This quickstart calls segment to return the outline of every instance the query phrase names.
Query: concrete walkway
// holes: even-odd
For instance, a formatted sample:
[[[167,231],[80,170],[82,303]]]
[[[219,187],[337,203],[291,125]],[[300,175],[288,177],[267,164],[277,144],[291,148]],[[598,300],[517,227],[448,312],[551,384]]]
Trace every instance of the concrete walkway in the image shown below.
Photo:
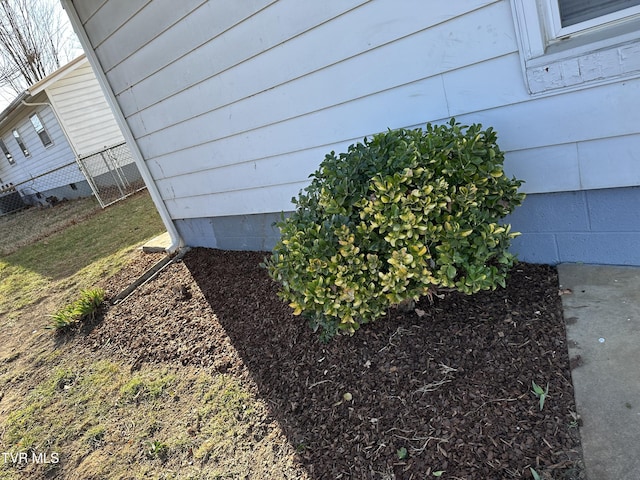
[[[640,268],[564,264],[558,266],[561,288],[573,291],[562,296],[569,346],[569,356],[579,365],[572,370],[572,375],[578,414],[582,417],[581,437],[588,480],[640,480]]]
[[[148,253],[159,253],[166,252],[166,250],[171,244],[171,238],[168,232],[164,232],[150,240],[142,246],[143,252]]]

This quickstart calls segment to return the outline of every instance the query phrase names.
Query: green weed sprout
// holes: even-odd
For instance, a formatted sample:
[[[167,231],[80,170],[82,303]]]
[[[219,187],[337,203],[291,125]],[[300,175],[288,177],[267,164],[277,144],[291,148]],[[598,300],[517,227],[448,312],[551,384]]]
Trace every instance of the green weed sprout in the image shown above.
[[[147,457],[154,459],[159,459],[163,460],[167,457],[168,446],[163,442],[156,440],[147,443]]]
[[[403,460],[407,458],[408,456],[408,452],[406,448],[404,447],[399,448],[396,453],[399,460]]]
[[[547,382],[546,389],[544,389],[535,383],[535,381],[532,381],[533,393],[539,398],[539,402],[540,410],[541,412],[543,410],[545,401],[549,391],[549,386]]]

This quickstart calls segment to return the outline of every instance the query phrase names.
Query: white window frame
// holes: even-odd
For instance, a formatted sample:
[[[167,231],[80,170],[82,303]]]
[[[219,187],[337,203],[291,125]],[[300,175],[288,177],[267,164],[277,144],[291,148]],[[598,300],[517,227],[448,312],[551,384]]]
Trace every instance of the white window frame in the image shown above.
[[[567,27],[561,27],[558,0],[511,0],[512,9],[515,23],[524,74],[530,93],[534,95],[560,92],[566,90],[583,88],[588,85],[613,82],[621,78],[640,76],[640,69],[637,59],[640,54],[640,6],[635,6]]]
[[[42,120],[37,112],[36,112],[29,116],[30,121],[44,148],[48,148],[53,146],[53,141],[46,128]],[[43,138],[43,132],[49,142],[46,144]]]
[[[559,4],[558,0],[545,0],[547,11],[547,16],[548,27],[553,38],[560,40],[567,38],[573,35],[612,25],[619,22],[625,22],[630,20],[634,17],[640,15],[640,6],[634,6],[624,9],[589,20],[562,28]]]
[[[22,151],[23,155],[27,158],[31,156],[31,154],[22,136],[17,128],[12,129],[12,134],[16,143],[21,151]]]

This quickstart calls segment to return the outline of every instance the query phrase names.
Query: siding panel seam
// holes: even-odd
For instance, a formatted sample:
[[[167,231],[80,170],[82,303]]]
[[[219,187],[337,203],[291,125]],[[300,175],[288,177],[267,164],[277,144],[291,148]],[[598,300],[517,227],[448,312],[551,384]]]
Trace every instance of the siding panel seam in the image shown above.
[[[109,39],[124,26],[127,22],[124,22],[117,28],[103,39],[98,44],[94,44],[91,42],[94,51],[96,50]],[[153,0],[149,0],[135,12],[134,12],[132,16],[136,15],[147,7]],[[105,2],[96,12],[92,17],[100,11],[104,6],[108,2]],[[82,23],[86,26],[86,24],[90,20],[88,19]],[[129,17],[129,19],[131,18],[133,17]]]
[[[155,36],[154,36],[144,43],[138,46],[137,50],[135,50],[129,55],[121,59],[118,63],[113,65],[112,67],[105,71],[104,70],[105,75],[107,74],[133,55],[139,50],[151,43],[165,32],[169,30],[185,18],[195,12],[206,4],[208,0],[204,0],[192,10],[187,13],[165,28],[164,30],[157,32]],[[101,45],[106,42],[106,40],[122,28],[126,24],[122,24],[119,28],[101,42]],[[98,46],[94,46],[94,50],[98,49],[100,45],[96,45]],[[135,15],[147,6],[144,7],[134,14]],[[275,0],[271,3],[277,2],[279,0]],[[149,1],[150,4],[152,0]],[[194,50],[192,49],[190,52]]]
[[[212,78],[236,67],[254,58],[280,46],[324,24],[334,20],[359,8],[373,0],[365,0],[359,4],[352,8],[330,18],[305,30],[283,40],[269,47],[219,71],[212,75],[175,92],[168,96],[164,97],[153,104],[149,105],[144,108],[148,108],[164,100],[196,86]],[[140,79],[134,84],[127,87],[127,89],[134,87],[150,77],[181,60],[205,45],[214,41],[222,35],[274,5],[279,0],[275,0],[257,11],[230,26],[215,36],[203,42],[166,64],[161,68],[150,73],[147,76]],[[122,90],[114,93],[118,96],[126,90]],[[164,30],[169,30],[170,27]]]
[[[441,25],[445,24],[455,19],[461,18],[500,2],[500,0],[495,0],[482,6],[466,12],[462,14],[433,24],[405,35],[400,36],[371,48],[363,50],[357,53],[328,64],[322,66],[298,76],[237,100],[232,103],[264,92],[299,79],[322,70],[352,59],[361,55],[375,50]],[[212,75],[190,85],[182,90],[177,91],[168,96],[161,98],[156,102],[145,107],[142,111],[155,105],[172,96],[199,85],[258,56],[268,52],[307,33],[354,11],[360,8],[373,0],[365,0],[365,1],[348,10],[345,11],[275,44],[270,47],[240,61]],[[272,6],[274,2],[254,14],[242,20],[215,37],[197,46],[188,52],[168,63],[161,68],[151,73],[134,84],[127,87],[127,89],[117,92],[116,95],[119,95],[169,66],[185,57],[189,54],[206,44],[214,40],[225,32],[230,30],[260,12]],[[514,43],[515,48],[511,53],[517,52],[517,44]]]

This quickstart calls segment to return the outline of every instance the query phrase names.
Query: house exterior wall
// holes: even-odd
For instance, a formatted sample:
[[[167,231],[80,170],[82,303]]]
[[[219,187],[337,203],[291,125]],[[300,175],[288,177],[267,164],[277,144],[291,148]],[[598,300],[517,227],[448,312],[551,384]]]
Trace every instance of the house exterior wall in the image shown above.
[[[103,149],[108,146],[116,145],[124,142],[124,138],[89,63],[85,61],[77,68],[45,89],[50,102],[54,107],[78,156],[84,156]]]
[[[17,186],[23,197],[29,198],[37,193],[41,193],[43,197],[48,196],[50,190],[60,187],[65,187],[72,183],[81,183],[86,180],[75,164],[57,172],[55,177],[39,177],[44,174],[74,161],[74,154],[53,112],[49,106],[39,105],[34,107],[26,107],[21,110],[20,114],[4,124],[0,129],[0,137],[11,154],[16,163],[10,164],[4,154],[0,153],[0,177],[3,185],[11,183]],[[52,142],[50,146],[44,147],[29,118],[34,112],[38,114]],[[12,134],[14,127],[18,130],[30,154],[27,158],[18,145]],[[35,103],[43,103],[47,101],[46,95],[42,94],[28,101]],[[77,191],[69,189],[67,197]]]
[[[133,2],[65,0],[74,11],[95,55],[166,205],[188,244],[230,248],[258,248],[272,244],[273,236],[250,242],[237,240],[244,234],[261,230],[265,218],[292,208],[290,199],[297,194],[329,150],[341,151],[364,137],[390,128],[423,126],[427,121],[438,123],[454,116],[463,123],[480,123],[497,129],[501,148],[507,152],[506,171],[526,181],[523,190],[532,195],[513,217],[514,229],[525,232],[514,246],[523,260],[553,263],[578,259],[587,262],[640,264],[638,253],[608,258],[603,250],[558,248],[560,230],[548,231],[538,220],[580,197],[583,207],[602,200],[623,209],[638,204],[635,186],[640,185],[640,109],[628,107],[640,104],[640,79],[628,77],[535,95],[530,92],[523,67],[511,2],[507,0],[468,0],[464,2],[411,0],[328,0],[323,2],[206,0]],[[597,232],[601,243],[616,240],[614,225]],[[640,225],[624,233],[632,240],[640,240]],[[542,238],[555,242],[555,251],[538,242]],[[587,225],[580,235],[595,237]]]
[[[522,206],[517,209],[505,220],[511,223],[515,230],[523,233],[513,241],[512,251],[518,254],[518,258],[534,263],[544,263],[555,264],[566,262],[577,262],[599,264],[628,265],[640,265],[640,231],[640,187],[617,188],[588,190],[529,195]]]

